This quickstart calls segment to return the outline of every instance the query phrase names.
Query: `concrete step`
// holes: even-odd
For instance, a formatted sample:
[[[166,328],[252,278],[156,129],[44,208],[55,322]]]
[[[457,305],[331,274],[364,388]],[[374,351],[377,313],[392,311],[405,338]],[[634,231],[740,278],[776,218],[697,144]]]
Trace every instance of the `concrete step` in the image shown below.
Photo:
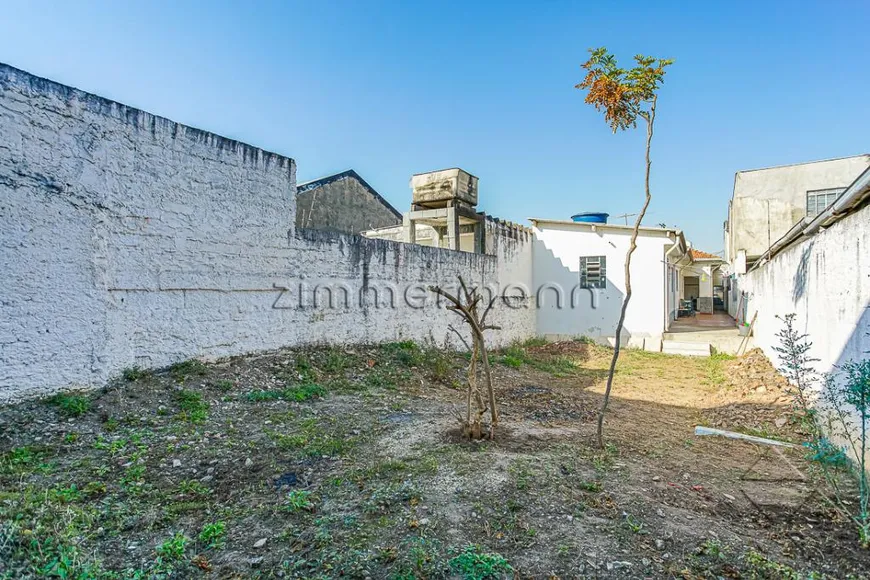
[[[692,342],[671,340],[666,340],[662,342],[662,352],[668,354],[672,354],[690,356],[704,356],[709,357],[711,354],[711,343]]]

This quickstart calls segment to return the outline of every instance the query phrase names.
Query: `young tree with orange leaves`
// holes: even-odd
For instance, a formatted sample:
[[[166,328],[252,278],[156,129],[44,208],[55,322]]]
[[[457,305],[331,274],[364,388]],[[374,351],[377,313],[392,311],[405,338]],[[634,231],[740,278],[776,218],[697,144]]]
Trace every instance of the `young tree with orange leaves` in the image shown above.
[[[603,448],[603,425],[610,398],[616,366],[620,351],[621,337],[628,305],[632,295],[630,270],[631,258],[637,246],[636,242],[639,228],[651,201],[650,184],[650,153],[657,103],[657,92],[664,80],[665,68],[674,62],[670,59],[661,59],[640,55],[633,57],[637,65],[630,69],[623,69],[618,66],[616,58],[604,47],[589,50],[591,56],[581,67],[587,71],[584,80],[574,87],[587,91],[585,102],[594,106],[597,111],[604,110],[605,120],[614,133],[636,127],[638,118],[645,120],[647,132],[645,162],[645,197],[643,206],[635,221],[625,259],[625,295],[615,333],[616,338],[603,400],[597,416],[597,446]]]

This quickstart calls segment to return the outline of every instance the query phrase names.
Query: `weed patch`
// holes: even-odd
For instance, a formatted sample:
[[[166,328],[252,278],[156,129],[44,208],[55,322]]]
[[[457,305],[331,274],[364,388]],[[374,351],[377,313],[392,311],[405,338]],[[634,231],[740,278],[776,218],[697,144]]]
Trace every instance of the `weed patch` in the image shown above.
[[[90,409],[91,405],[90,399],[81,395],[61,393],[50,398],[48,402],[59,409],[62,414],[68,417],[77,417],[82,415]]]
[[[466,580],[482,580],[501,577],[513,572],[513,569],[505,558],[497,553],[484,553],[479,546],[469,545],[448,561],[451,570]]]
[[[200,393],[192,390],[182,389],[176,393],[175,398],[180,410],[179,417],[183,420],[193,423],[200,423],[206,420],[209,407],[208,403],[203,401]]]

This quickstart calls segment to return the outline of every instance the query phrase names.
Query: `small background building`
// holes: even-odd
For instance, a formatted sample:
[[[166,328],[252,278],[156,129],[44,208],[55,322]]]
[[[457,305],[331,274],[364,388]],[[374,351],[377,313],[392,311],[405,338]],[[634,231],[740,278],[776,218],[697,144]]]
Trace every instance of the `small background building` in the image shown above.
[[[733,195],[728,208],[724,239],[726,252],[725,257],[735,273],[742,274],[778,240],[803,218],[811,218],[821,213],[865,170],[870,166],[870,154],[738,172],[735,176]]]
[[[347,171],[308,182],[298,185],[296,197],[296,227],[356,234],[366,230],[401,224],[402,214],[398,211],[352,169]]]

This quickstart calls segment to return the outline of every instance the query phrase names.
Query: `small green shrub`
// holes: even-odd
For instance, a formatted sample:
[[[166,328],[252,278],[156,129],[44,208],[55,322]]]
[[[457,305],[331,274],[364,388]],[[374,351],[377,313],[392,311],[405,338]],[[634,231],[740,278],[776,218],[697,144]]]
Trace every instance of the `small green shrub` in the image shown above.
[[[178,560],[184,558],[187,544],[190,540],[181,532],[176,532],[172,537],[166,540],[156,548],[157,553],[164,558],[171,561]]]
[[[341,373],[355,364],[355,356],[348,354],[337,348],[331,348],[327,351],[324,363],[322,367],[326,372],[334,374]]]
[[[7,453],[3,455],[3,459],[2,464],[7,464],[11,466],[21,466],[29,464],[35,461],[39,455],[32,447],[26,446],[14,448]]]
[[[122,378],[126,381],[131,382],[139,380],[146,377],[151,373],[143,369],[138,366],[134,366],[126,368],[122,371]]]
[[[58,487],[53,490],[53,494],[56,499],[62,503],[72,503],[81,499],[82,495],[81,491],[77,487],[74,483],[69,486],[64,488]]]
[[[191,360],[184,361],[171,365],[168,370],[173,377],[177,380],[181,380],[189,376],[202,376],[206,374],[209,368],[202,362],[196,359],[189,359]]]
[[[207,486],[196,480],[182,480],[179,485],[179,493],[192,496],[206,496],[212,492]]]
[[[318,398],[322,397],[326,394],[326,390],[320,385],[313,383],[308,383],[286,388],[281,393],[283,399],[301,402],[313,398]]]
[[[259,402],[277,400],[285,400],[301,402],[314,398],[318,398],[326,395],[326,389],[318,384],[312,383],[307,383],[288,387],[282,390],[259,390],[248,393],[245,397],[252,402]]]
[[[225,522],[221,521],[217,521],[217,522],[206,524],[203,528],[199,535],[199,541],[203,543],[207,549],[218,549],[222,547],[224,543],[225,531]]]
[[[215,387],[219,390],[225,392],[232,390],[235,386],[234,381],[226,379],[222,379],[215,382]]]
[[[604,488],[603,484],[599,481],[582,481],[579,485],[582,490],[592,493],[600,493]]]
[[[58,408],[61,413],[69,417],[77,417],[82,415],[90,409],[91,405],[91,401],[85,396],[65,393],[61,393],[50,398],[48,402]]]
[[[412,341],[402,341],[400,342],[386,343],[380,346],[383,352],[394,362],[407,367],[413,367],[420,366],[425,360],[424,354],[418,345]]]
[[[498,361],[507,366],[514,368],[520,368],[523,364],[523,359],[508,354],[505,355]]]
[[[493,578],[499,578],[512,573],[513,569],[505,558],[497,553],[484,553],[479,546],[469,545],[448,561],[451,570],[466,580],[481,580]]]
[[[194,423],[200,423],[206,420],[209,407],[208,403],[202,400],[201,394],[195,391],[185,389],[176,392],[175,397],[181,412],[180,415],[182,419]]]
[[[314,505],[311,499],[311,492],[304,490],[293,490],[287,494],[285,501],[285,507],[290,513],[301,511],[309,511],[313,509]]]

